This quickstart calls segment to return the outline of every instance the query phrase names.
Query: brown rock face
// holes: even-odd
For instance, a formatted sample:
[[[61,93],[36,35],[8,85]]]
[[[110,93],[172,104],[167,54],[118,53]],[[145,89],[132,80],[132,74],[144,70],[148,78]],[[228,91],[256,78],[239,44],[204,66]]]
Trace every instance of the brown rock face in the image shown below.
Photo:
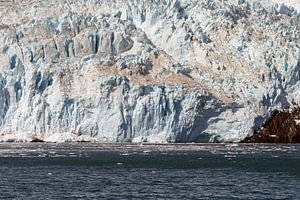
[[[260,131],[256,132],[253,136],[249,137],[242,141],[242,143],[300,143],[300,106],[288,109],[279,112],[275,112],[273,115]]]

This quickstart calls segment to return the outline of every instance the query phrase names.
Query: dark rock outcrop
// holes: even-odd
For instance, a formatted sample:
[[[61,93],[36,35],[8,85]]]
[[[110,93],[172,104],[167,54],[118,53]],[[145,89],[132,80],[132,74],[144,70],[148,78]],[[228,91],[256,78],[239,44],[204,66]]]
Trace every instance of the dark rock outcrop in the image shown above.
[[[300,108],[298,105],[297,107],[291,108],[281,111],[279,111],[275,112],[260,131],[256,132],[253,136],[249,137],[242,141],[242,143],[300,143]]]

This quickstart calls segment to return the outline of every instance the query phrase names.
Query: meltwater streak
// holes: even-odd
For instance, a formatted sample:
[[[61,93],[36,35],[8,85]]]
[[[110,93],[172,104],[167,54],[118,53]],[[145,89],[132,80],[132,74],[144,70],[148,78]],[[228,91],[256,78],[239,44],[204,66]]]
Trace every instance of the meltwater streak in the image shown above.
[[[97,199],[101,198],[108,199],[300,199],[300,145],[226,145],[218,144],[186,145],[120,145],[88,144],[0,144],[0,199],[77,199],[84,198]]]

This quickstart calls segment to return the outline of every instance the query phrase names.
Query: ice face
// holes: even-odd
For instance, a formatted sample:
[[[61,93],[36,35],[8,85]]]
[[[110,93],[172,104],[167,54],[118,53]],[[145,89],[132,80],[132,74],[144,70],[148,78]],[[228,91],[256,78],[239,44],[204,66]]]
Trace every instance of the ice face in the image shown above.
[[[285,108],[300,101],[299,80],[300,69],[299,48],[299,3],[288,1],[210,1],[206,0],[198,1],[173,0],[144,2],[140,1],[68,1],[64,2],[32,0],[30,6],[25,2],[18,3],[8,2],[1,7],[0,42],[0,141],[32,140],[37,138],[49,141],[61,141],[94,140],[104,142],[193,142],[240,141],[262,125],[274,110]]]

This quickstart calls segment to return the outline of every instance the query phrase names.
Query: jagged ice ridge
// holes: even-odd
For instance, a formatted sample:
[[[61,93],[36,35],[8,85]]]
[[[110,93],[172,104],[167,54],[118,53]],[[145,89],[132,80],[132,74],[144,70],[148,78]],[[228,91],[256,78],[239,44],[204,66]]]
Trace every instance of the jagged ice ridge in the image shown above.
[[[80,141],[119,142],[226,142],[239,141],[252,134],[255,129],[259,129],[275,109],[282,109],[294,104],[300,103],[300,22],[299,5],[298,1],[208,0],[151,0],[147,1],[131,0],[126,1],[94,0],[89,1],[61,0],[20,0],[0,2],[0,141],[29,141],[37,139],[52,142]]]

